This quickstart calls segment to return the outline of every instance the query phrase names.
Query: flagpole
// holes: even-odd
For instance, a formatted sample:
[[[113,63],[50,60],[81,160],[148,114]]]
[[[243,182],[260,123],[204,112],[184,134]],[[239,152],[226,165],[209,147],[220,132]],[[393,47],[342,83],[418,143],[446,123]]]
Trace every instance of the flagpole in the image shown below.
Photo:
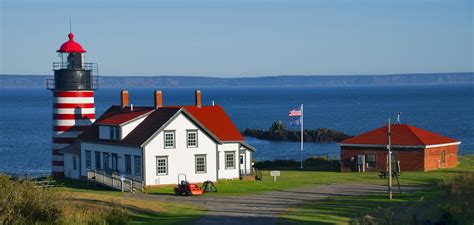
[[[303,136],[304,128],[304,117],[303,108],[303,104],[301,104],[301,122],[300,120],[301,124],[301,143],[300,160],[300,168],[303,169],[303,144],[304,134]]]

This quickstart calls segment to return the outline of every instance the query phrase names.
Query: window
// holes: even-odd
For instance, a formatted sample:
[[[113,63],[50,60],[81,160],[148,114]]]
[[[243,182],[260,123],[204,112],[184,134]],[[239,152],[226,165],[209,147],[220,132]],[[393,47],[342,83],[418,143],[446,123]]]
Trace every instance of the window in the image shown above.
[[[441,153],[441,163],[444,164],[445,164],[445,150],[443,149]]]
[[[235,156],[233,152],[229,152],[225,153],[225,168],[228,169],[234,169],[235,167]]]
[[[244,164],[244,155],[240,155],[240,160],[239,158],[240,164]]]
[[[190,148],[194,147],[198,147],[197,132],[198,131],[187,131],[187,147]]]
[[[112,153],[112,171],[117,172],[118,172],[118,155],[116,153]]]
[[[101,168],[101,153],[99,152],[95,152],[95,168],[96,170],[100,170]]]
[[[141,176],[141,157],[139,156],[134,156],[134,172],[135,176]]]
[[[86,151],[85,157],[86,159],[85,158],[86,165],[86,169],[91,169],[91,151]]]
[[[125,161],[125,174],[130,175],[131,175],[131,155],[125,155],[124,159]]]
[[[206,173],[206,156],[204,155],[196,155],[195,158],[196,173]]]
[[[175,132],[173,131],[165,131],[164,134],[164,148],[175,148]]]
[[[369,168],[375,168],[376,166],[376,159],[375,154],[369,154],[366,156],[367,166]]]
[[[158,157],[156,158],[157,166],[157,175],[167,175],[167,167],[168,169],[167,161],[167,157]]]
[[[118,126],[111,126],[109,127],[110,131],[110,139],[113,140],[120,140],[120,127]]]
[[[77,170],[77,160],[76,156],[73,156],[73,170]]]
[[[109,153],[103,153],[103,169],[105,170],[109,170],[110,168],[109,163],[110,157]]]

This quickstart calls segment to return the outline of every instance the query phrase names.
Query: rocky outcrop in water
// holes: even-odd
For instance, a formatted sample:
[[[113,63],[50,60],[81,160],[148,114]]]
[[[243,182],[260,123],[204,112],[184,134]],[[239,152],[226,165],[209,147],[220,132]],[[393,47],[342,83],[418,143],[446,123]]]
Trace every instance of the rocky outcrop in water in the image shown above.
[[[257,138],[258,139],[276,141],[300,141],[300,131],[288,130],[284,125],[282,121],[277,121],[272,124],[269,130],[257,129],[250,129],[248,128],[244,130],[243,135]],[[303,135],[303,140],[306,142],[339,142],[346,139],[352,137],[348,135],[337,131],[324,128],[320,128],[315,130],[304,130]]]

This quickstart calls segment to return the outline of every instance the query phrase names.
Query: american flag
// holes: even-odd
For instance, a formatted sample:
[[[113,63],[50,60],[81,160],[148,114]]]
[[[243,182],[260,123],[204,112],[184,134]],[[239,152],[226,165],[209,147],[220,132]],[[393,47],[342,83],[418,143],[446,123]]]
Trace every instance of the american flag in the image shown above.
[[[294,117],[301,116],[301,108],[296,108],[294,109],[293,109],[289,111],[289,115],[287,116],[291,117]]]

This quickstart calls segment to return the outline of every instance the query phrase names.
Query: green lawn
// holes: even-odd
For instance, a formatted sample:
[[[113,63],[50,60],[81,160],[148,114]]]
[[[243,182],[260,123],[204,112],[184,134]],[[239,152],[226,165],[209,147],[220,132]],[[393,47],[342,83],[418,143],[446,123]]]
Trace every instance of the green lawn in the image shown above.
[[[406,172],[402,174],[401,181],[402,185],[407,184],[416,184],[428,186],[423,190],[412,193],[405,193],[401,195],[394,191],[394,200],[389,200],[386,194],[376,194],[360,196],[349,196],[335,197],[324,200],[291,207],[280,215],[280,224],[349,224],[355,217],[359,217],[365,213],[372,212],[378,208],[383,209],[394,207],[398,207],[397,209],[421,211],[418,214],[427,213],[433,213],[433,207],[437,204],[423,202],[432,201],[436,203],[438,197],[445,193],[439,188],[438,184],[441,180],[450,178],[453,175],[465,171],[474,171],[474,156],[465,156],[460,158],[460,163],[458,167],[453,169],[446,169],[430,172]],[[399,219],[404,219],[409,221],[412,218],[396,218]],[[437,214],[430,217],[436,219]],[[369,179],[365,181],[371,182]]]
[[[308,171],[301,171],[281,170],[281,176],[277,178],[277,182],[273,182],[273,178],[270,175],[270,171],[263,171],[263,181],[233,180],[222,180],[217,182],[216,185],[218,192],[208,194],[212,195],[229,195],[250,194],[301,187],[309,185],[340,183],[361,183],[385,185],[387,181],[386,179],[380,179],[377,172],[358,173],[342,172]],[[402,172],[400,179],[401,185],[406,185],[410,186],[419,185],[432,185],[452,174],[464,170],[474,170],[474,156],[465,156],[460,158],[460,163],[458,168],[448,169],[444,169],[428,172]],[[151,194],[173,194],[173,186],[165,186],[164,187],[150,188],[146,191]]]
[[[429,172],[402,172],[400,179],[401,185],[423,185],[432,188],[417,193],[405,194],[401,197],[395,194],[395,201],[388,201],[384,195],[373,195],[354,197],[337,197],[314,203],[298,206],[288,209],[287,213],[281,215],[285,223],[293,223],[302,224],[309,223],[313,224],[338,223],[345,224],[360,213],[372,209],[377,206],[388,207],[417,199],[422,196],[436,195],[440,192],[434,189],[438,182],[451,176],[461,171],[474,171],[474,156],[462,156],[460,160],[459,167],[452,169],[445,169]],[[174,204],[170,203],[123,198],[123,193],[114,190],[98,187],[81,181],[67,180],[58,180],[58,184],[63,184],[62,187],[53,188],[54,191],[69,193],[85,200],[95,199],[101,201],[112,202],[119,201],[126,206],[133,214],[134,223],[147,224],[182,224],[196,219],[204,213],[203,209],[193,205]],[[377,173],[373,172],[369,173],[329,172],[315,171],[301,171],[281,170],[281,175],[274,183],[269,171],[263,171],[263,181],[227,180],[216,182],[218,193],[207,193],[203,197],[214,195],[238,195],[258,193],[295,188],[311,185],[339,183],[361,183],[385,185],[387,181],[379,178]],[[173,194],[173,186],[146,189],[149,194]]]
[[[57,180],[58,187],[50,189],[64,195],[71,200],[69,204],[75,204],[77,208],[89,207],[90,202],[94,202],[94,206],[100,205],[107,206],[119,204],[127,208],[132,215],[133,224],[157,224],[170,225],[190,223],[200,217],[206,210],[194,204],[179,204],[167,202],[151,201],[126,197],[124,197],[124,193],[114,190],[106,188],[82,181],[66,179]]]
[[[411,193],[407,193],[400,195],[396,193],[393,200],[389,200],[386,194],[377,194],[358,196],[351,196],[335,197],[324,200],[292,207],[286,210],[285,213],[281,214],[279,223],[284,224],[350,224],[352,219],[358,216],[364,215],[364,212],[370,212],[378,207],[383,208],[396,207],[411,202],[430,199],[441,194],[440,190],[434,189],[430,189]]]

